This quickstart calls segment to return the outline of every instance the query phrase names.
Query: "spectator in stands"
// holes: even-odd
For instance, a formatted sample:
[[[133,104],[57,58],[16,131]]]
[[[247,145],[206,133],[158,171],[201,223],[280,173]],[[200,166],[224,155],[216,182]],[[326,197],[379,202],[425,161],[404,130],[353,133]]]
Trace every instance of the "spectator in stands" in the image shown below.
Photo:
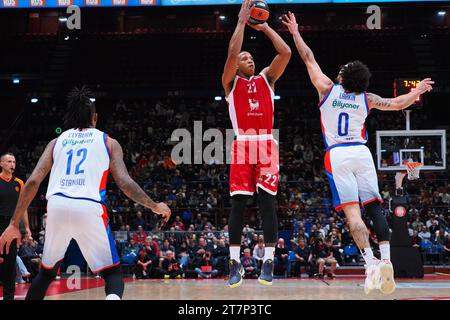
[[[143,226],[141,225],[139,225],[137,229],[137,232],[135,232],[133,238],[136,244],[139,244],[144,245],[147,237],[147,233],[145,231],[144,233]]]
[[[328,239],[331,241],[333,254],[334,257],[338,263],[338,264],[342,264],[342,256],[341,252],[342,248],[342,243],[339,236],[338,230],[335,228],[334,227]]]
[[[425,226],[427,225],[424,225],[418,235],[422,240],[426,240],[430,241],[431,239],[431,234],[427,227]]]
[[[177,230],[183,231],[185,230],[185,226],[183,222],[182,221],[180,216],[176,216],[175,219],[176,220],[172,223],[172,227],[177,228],[178,228]]]
[[[418,232],[419,231],[415,230],[413,231],[413,235],[411,239],[412,241],[412,246],[415,247],[420,248],[421,246],[422,240],[420,236],[419,237]]]
[[[324,271],[325,265],[331,265],[331,273],[328,274],[332,278],[336,277],[335,276],[336,265],[337,261],[333,256],[332,244],[329,239],[326,244],[322,239],[318,239],[318,241],[315,246],[313,252],[313,256],[316,260],[316,263],[318,267],[318,272],[315,276],[322,278],[324,277]]]
[[[242,234],[241,239],[240,256],[242,257],[244,254],[244,250],[248,248],[249,248],[247,241],[244,235],[243,236]]]
[[[256,246],[254,247],[253,252],[253,257],[256,259],[257,263],[257,268],[260,270],[262,266],[264,258],[265,251],[265,247],[264,240],[262,239],[258,239],[258,242]]]
[[[18,269],[16,282],[19,284],[22,284],[30,281],[31,275],[30,271],[29,273],[28,271],[20,256],[18,256],[16,257],[16,261],[17,269]],[[0,265],[2,262],[3,261],[0,261]]]
[[[309,271],[310,267],[311,260],[312,258],[310,248],[307,246],[304,238],[299,238],[298,241],[298,245],[295,250],[295,260],[293,268],[293,276],[300,277],[301,277],[301,266],[304,266],[305,270],[305,271]]]
[[[165,251],[165,256],[161,264],[161,270],[164,275],[164,278],[170,278],[172,279],[177,278],[181,278],[182,272],[182,271],[178,262],[174,257],[174,252],[170,250]]]
[[[431,236],[431,241],[436,242],[436,237],[440,230],[439,224],[437,220],[433,220],[432,225],[429,229]]]
[[[258,234],[254,233],[253,232],[250,243],[249,244],[249,248],[252,252],[254,248],[258,243]]]
[[[435,242],[438,246],[443,247],[446,245],[447,238],[446,238],[444,229],[442,228],[437,231],[436,233]]]
[[[137,218],[133,219],[131,226],[133,231],[139,230],[137,229],[139,228],[137,227],[142,226],[144,230],[144,227],[147,227],[147,224],[145,220],[142,216],[142,212],[141,211],[137,211],[136,213],[136,217]]]
[[[411,225],[413,229],[413,230],[417,230],[418,231],[422,230],[423,226],[424,226],[423,221],[422,223],[419,216],[416,217],[414,223],[413,221]]]
[[[211,251],[205,251],[204,254],[198,256],[196,263],[196,266],[195,271],[197,274],[199,278],[209,278],[216,277],[218,273],[218,270],[214,268],[213,264],[212,263],[212,258]]]
[[[220,275],[225,275],[229,273],[228,268],[229,249],[229,245],[227,245],[224,238],[221,238],[218,242],[217,246],[213,251],[213,264],[217,269],[218,270]]]
[[[186,240],[183,240],[180,245],[176,247],[176,257],[178,260],[181,268],[183,269],[187,267],[189,263],[190,259],[189,249]]]
[[[137,244],[136,243],[132,237],[122,251],[122,255],[121,259],[123,263],[128,264],[134,265],[137,262],[139,250],[140,250],[141,246]]]
[[[155,253],[159,258],[160,254],[160,250],[158,242],[157,242],[151,235],[147,237],[147,241],[148,239],[152,245],[155,249]]]
[[[290,265],[288,257],[289,256],[289,252],[287,248],[285,246],[285,242],[283,238],[280,238],[275,248],[274,261],[274,274],[279,275],[290,274]]]
[[[244,276],[246,278],[250,278],[257,277],[258,275],[258,270],[257,263],[255,258],[251,256],[251,250],[248,248],[244,250],[244,256],[240,258],[241,262],[243,268],[245,273]]]
[[[28,239],[23,237],[22,244],[19,249],[18,256],[20,257],[27,269],[31,274],[31,280],[38,274],[40,268],[41,262],[41,257],[36,251],[37,242],[35,242],[32,238]]]
[[[171,251],[173,255],[176,252],[174,246],[172,245],[171,244],[169,239],[164,239],[162,246],[159,249],[160,265],[160,267],[166,255],[167,251]]]
[[[138,259],[135,270],[136,278],[139,279],[147,279],[151,277],[155,273],[155,269],[157,266],[158,261],[158,257],[156,253],[156,248],[152,244],[151,238],[147,238],[144,242],[144,246],[140,250],[138,254]]]

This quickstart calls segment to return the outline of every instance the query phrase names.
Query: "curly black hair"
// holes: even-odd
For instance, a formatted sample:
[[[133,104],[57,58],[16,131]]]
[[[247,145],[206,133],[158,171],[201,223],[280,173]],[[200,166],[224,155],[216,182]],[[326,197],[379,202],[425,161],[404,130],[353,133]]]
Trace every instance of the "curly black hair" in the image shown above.
[[[64,118],[64,127],[67,129],[79,129],[88,128],[92,126],[92,119],[96,111],[95,104],[90,100],[93,96],[92,92],[85,86],[80,87],[82,88],[74,87],[68,95],[67,99],[68,105],[68,109],[66,114]]]
[[[357,61],[350,62],[344,66],[342,66],[339,75],[342,77],[341,84],[345,90],[349,92],[360,93],[364,92],[368,89],[371,77],[371,73],[369,69],[365,64],[360,61],[356,60]]]

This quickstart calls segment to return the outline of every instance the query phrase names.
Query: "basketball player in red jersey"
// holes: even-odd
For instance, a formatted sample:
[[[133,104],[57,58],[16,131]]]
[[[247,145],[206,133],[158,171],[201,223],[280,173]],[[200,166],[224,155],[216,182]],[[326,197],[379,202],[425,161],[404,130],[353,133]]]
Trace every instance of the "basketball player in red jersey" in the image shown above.
[[[222,83],[228,104],[231,121],[237,137],[232,146],[232,163],[230,169],[230,191],[232,202],[232,208],[229,220],[230,248],[230,269],[229,286],[233,288],[241,285],[243,271],[240,261],[240,251],[241,235],[244,224],[244,213],[248,199],[256,190],[258,194],[258,203],[262,217],[264,236],[266,245],[264,259],[259,282],[266,285],[271,285],[273,276],[273,263],[278,224],[277,219],[275,197],[277,192],[279,168],[278,157],[278,146],[272,135],[272,130],[274,118],[274,84],[282,75],[291,57],[291,50],[281,37],[266,23],[255,25],[248,24],[252,4],[250,0],[245,0],[241,8],[237,25],[229,45],[228,56],[222,77]],[[249,52],[241,51],[246,24],[259,31],[263,32],[272,42],[278,53],[270,65],[262,70],[259,74],[255,76],[255,64],[252,56]]]

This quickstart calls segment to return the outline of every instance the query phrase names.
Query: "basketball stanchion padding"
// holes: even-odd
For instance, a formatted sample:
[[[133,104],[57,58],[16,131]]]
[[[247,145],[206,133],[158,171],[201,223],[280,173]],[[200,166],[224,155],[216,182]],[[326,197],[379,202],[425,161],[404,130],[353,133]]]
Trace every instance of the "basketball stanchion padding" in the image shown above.
[[[409,236],[407,224],[407,206],[408,204],[406,196],[394,196],[391,203],[392,213],[392,222],[391,251],[391,258],[394,268],[394,275],[398,278],[423,278],[424,274],[423,264],[419,248],[413,247],[411,237]]]

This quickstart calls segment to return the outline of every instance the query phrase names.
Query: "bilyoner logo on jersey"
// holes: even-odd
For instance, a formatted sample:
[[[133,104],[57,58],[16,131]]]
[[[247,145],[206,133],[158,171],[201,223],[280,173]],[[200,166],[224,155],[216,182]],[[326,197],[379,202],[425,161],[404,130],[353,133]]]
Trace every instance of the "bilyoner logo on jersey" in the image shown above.
[[[3,7],[18,7],[18,0],[4,0],[2,1]]]

